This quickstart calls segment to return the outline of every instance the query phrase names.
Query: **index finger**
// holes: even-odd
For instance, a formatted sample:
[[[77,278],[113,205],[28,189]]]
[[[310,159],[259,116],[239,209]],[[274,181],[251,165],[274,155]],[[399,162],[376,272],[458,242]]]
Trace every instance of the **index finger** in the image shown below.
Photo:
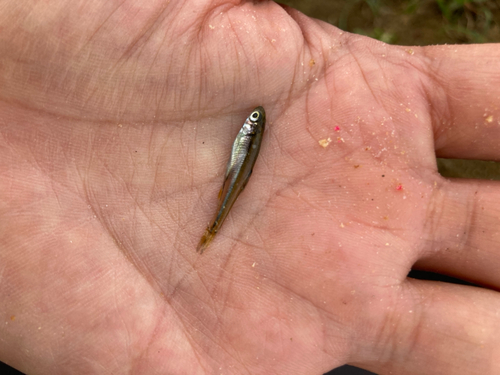
[[[498,145],[500,134],[500,45],[492,44],[482,45],[452,45],[423,47],[421,50],[427,59],[428,73],[434,84],[426,88],[434,133],[436,155],[439,157],[488,160],[500,160],[500,149]]]

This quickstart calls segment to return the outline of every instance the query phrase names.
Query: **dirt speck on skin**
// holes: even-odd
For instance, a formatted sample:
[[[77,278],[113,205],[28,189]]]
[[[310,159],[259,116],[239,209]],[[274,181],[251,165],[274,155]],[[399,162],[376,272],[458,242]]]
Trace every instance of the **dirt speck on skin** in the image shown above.
[[[325,138],[327,139],[322,139],[317,142],[324,148],[328,147],[328,146],[331,142],[332,141],[331,138]]]

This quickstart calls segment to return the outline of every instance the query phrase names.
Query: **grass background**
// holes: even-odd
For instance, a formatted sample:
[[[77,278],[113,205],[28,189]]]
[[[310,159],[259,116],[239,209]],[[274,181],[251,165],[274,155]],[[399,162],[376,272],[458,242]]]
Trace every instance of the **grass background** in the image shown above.
[[[500,41],[500,1],[491,0],[404,0],[400,1],[386,0],[282,0],[278,2],[294,7],[309,16],[323,20],[345,31],[366,35],[390,44],[409,45],[452,44],[496,42]]]
[[[451,44],[500,42],[500,0],[404,0],[400,1],[386,0],[280,0],[281,3],[294,7],[309,16],[323,20],[345,31],[361,34],[392,44],[411,45]],[[500,180],[500,164],[489,161],[478,161],[437,159],[439,170],[442,175],[448,177],[475,178]],[[350,366],[343,366],[328,373],[328,375],[364,375],[372,373]],[[461,282],[444,276],[431,275],[427,273],[412,271],[409,276],[425,279],[437,279],[448,282]],[[0,374],[22,374],[6,366],[0,362]]]

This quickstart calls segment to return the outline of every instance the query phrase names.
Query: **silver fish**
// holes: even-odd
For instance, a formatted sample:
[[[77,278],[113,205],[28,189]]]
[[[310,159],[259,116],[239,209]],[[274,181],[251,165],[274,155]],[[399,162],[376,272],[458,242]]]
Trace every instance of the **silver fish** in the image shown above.
[[[247,184],[259,153],[265,126],[266,119],[264,107],[258,106],[253,111],[245,121],[236,138],[233,144],[230,158],[228,162],[223,186],[219,193],[219,205],[215,216],[212,222],[208,226],[197,247],[197,252],[202,253],[206,249],[222,225],[234,203]]]

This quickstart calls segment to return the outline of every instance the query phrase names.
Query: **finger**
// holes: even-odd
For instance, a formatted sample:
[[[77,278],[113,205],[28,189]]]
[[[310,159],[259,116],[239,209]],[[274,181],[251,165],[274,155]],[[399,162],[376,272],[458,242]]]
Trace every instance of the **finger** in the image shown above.
[[[408,279],[404,284],[398,299],[398,309],[392,311],[379,331],[374,333],[375,349],[370,360],[362,360],[352,363],[381,374],[500,374],[500,321],[498,317],[500,310],[500,296],[495,292],[474,287],[454,285],[445,283]]]
[[[499,249],[500,233],[498,229],[498,219],[500,215],[500,204],[499,199],[500,183],[495,181],[467,180],[455,179],[451,180],[443,180],[442,185],[436,189],[428,209],[428,221],[426,225],[426,237],[430,240],[423,246],[424,252],[415,267],[444,274],[500,290],[500,253]]]
[[[433,87],[427,88],[427,93],[432,113],[432,121],[435,137],[435,148],[438,157],[492,160],[500,160],[500,150],[497,146],[500,133],[500,50],[497,45],[485,44],[466,46],[435,46],[422,48],[423,52],[429,60],[428,65],[428,72],[434,83]]]

